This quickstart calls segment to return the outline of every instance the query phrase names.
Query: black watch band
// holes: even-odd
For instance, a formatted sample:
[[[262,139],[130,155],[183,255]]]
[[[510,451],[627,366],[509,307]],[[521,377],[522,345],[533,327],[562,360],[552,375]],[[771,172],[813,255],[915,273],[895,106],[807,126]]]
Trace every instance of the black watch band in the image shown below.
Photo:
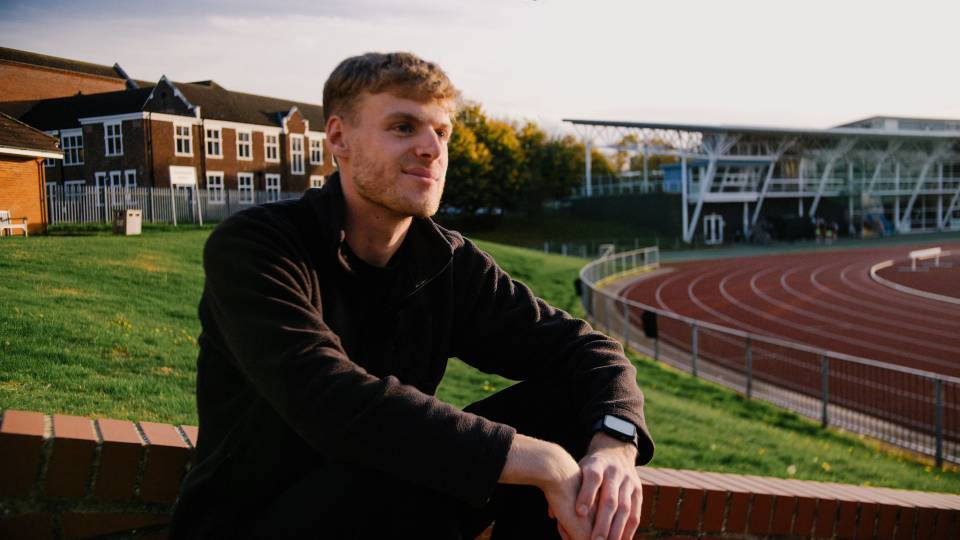
[[[626,442],[631,442],[636,445],[638,444],[638,430],[636,426],[630,422],[614,415],[604,415],[595,422],[593,428],[593,433],[601,431],[619,440]]]

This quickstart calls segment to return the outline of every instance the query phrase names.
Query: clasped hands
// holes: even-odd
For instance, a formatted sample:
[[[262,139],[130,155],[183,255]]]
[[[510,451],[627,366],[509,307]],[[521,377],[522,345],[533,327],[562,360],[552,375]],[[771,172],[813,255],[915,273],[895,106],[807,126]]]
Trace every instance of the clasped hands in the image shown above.
[[[631,443],[626,443],[599,431],[593,437],[584,458],[578,463],[560,445],[516,434],[500,479],[503,483],[536,485],[545,494],[550,517],[556,519],[559,533],[564,540],[631,540],[639,524],[642,499],[642,487],[635,466],[637,448]]]

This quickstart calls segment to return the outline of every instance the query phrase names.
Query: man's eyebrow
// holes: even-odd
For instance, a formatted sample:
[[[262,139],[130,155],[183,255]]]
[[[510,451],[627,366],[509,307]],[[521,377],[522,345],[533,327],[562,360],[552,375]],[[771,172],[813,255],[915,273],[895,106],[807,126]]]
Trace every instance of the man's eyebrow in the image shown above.
[[[388,122],[397,121],[405,121],[415,123],[427,123],[427,120],[414,114],[406,112],[395,112],[387,115],[385,120]],[[452,127],[452,123],[448,120],[441,123],[445,126]]]

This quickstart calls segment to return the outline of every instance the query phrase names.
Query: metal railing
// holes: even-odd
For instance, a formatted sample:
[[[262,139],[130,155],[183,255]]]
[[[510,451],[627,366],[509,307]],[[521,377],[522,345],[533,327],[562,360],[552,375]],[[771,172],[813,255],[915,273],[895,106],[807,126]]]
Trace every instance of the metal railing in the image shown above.
[[[303,192],[258,191],[246,190],[175,188],[143,187],[135,188],[119,187],[74,186],[51,185],[45,190],[49,224],[111,222],[115,210],[140,209],[143,213],[143,221],[147,223],[202,223],[208,221],[220,221],[232,214],[256,204],[301,197]]]
[[[616,254],[591,262],[580,270],[581,298],[585,311],[594,324],[635,349],[680,368],[743,393],[748,398],[759,398],[820,421],[824,427],[831,426],[862,434],[899,447],[933,457],[939,467],[945,461],[960,463],[960,378],[952,377],[822,349],[772,337],[754,334],[691,318],[621,297],[617,285],[624,277],[659,269],[659,250],[653,247]]]

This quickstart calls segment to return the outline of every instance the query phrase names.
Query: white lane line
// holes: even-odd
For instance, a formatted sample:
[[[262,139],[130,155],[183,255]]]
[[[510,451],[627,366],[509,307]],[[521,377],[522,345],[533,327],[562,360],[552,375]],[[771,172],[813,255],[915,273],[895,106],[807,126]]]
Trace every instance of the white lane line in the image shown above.
[[[895,352],[887,347],[879,346],[871,342],[848,337],[830,332],[797,324],[787,320],[782,320],[764,311],[745,304],[734,297],[726,290],[726,282],[730,276],[721,281],[720,288],[721,294],[734,305],[757,316],[783,326],[789,327],[802,333],[812,334],[832,339],[834,341],[885,353]],[[899,350],[896,353],[906,358],[938,365],[953,367],[955,363],[942,361],[938,359]],[[784,339],[788,339],[804,343],[796,338],[787,338],[781,335]],[[768,269],[758,273],[761,274],[767,273],[773,269]],[[754,274],[755,279],[758,274]]]
[[[878,274],[879,270],[892,266],[895,261],[889,260],[873,265],[870,270],[870,276],[875,282],[903,293],[928,299],[960,305],[960,298],[953,297],[913,288],[899,284],[881,277]]]
[[[842,270],[840,276],[842,282],[855,291],[888,303],[892,302],[906,307],[913,312],[924,312],[942,322],[944,316],[949,317],[953,320],[957,320],[958,314],[956,309],[938,302],[923,299],[903,294],[891,293],[889,289],[881,286],[870,279],[867,270],[866,263],[850,264]],[[865,267],[854,273],[860,283],[854,283],[848,276],[849,271],[858,264]]]
[[[868,314],[863,311],[835,304],[824,302],[816,298],[803,293],[789,284],[788,278],[801,271],[808,270],[809,268],[795,267],[780,275],[781,288],[796,297],[805,300],[809,305],[825,309],[824,313],[837,312],[854,318],[900,329],[908,329],[916,332],[944,338],[955,339],[957,336],[956,332],[941,331],[925,326],[911,323],[901,319],[894,319],[888,316],[883,316]],[[820,265],[821,270],[832,265]]]
[[[841,320],[808,310],[800,307],[777,299],[761,290],[757,283],[760,274],[755,274],[750,283],[751,290],[760,298],[773,305],[783,309],[792,316],[802,316],[837,328],[848,329],[863,334],[889,339],[896,343],[905,343],[920,347],[942,351],[946,353],[956,354],[960,353],[960,348],[923,339],[918,339],[901,334],[896,334],[846,320]],[[781,285],[784,280],[780,279]]]

